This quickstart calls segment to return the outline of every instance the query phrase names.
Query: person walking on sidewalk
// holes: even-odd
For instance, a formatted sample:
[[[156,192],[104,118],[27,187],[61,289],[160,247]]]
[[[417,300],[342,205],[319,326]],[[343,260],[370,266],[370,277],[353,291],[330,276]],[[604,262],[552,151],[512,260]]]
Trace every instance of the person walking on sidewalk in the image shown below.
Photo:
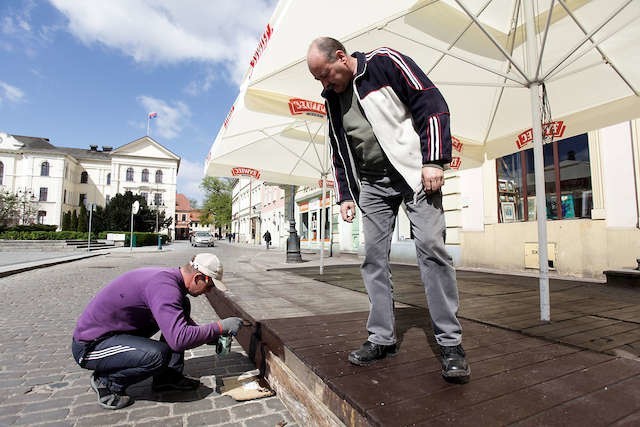
[[[269,231],[268,230],[264,233],[263,238],[266,244],[266,248],[268,251],[270,244],[271,246],[271,235]]]
[[[94,371],[89,382],[98,396],[98,403],[105,409],[119,409],[133,403],[133,399],[125,393],[128,386],[153,376],[152,389],[156,391],[175,390],[191,390],[199,387],[200,381],[183,376],[185,350],[216,341],[221,335],[236,335],[242,323],[242,318],[232,317],[208,324],[198,325],[190,316],[190,302],[187,295],[196,296],[206,293],[215,286],[224,291],[226,287],[221,281],[223,270],[220,261],[213,253],[199,253],[189,262],[178,268],[141,268],[123,274],[100,290],[80,315],[72,338],[72,355],[80,367]],[[157,331],[161,332],[160,340],[150,339]]]
[[[356,212],[356,202],[362,213],[365,244],[365,255],[361,271],[371,304],[367,325],[369,338],[359,349],[350,353],[348,359],[354,365],[368,365],[377,360],[397,353],[393,297],[389,260],[392,234],[400,205],[404,201],[414,237],[418,261],[432,323],[442,359],[442,376],[448,381],[465,382],[469,380],[470,370],[462,344],[462,328],[457,318],[458,302],[457,282],[452,260],[445,247],[445,225],[441,188],[444,183],[444,172],[451,160],[451,142],[448,107],[440,92],[411,58],[390,48],[380,48],[368,53],[356,52],[350,56],[340,41],[328,37],[320,37],[313,41],[308,49],[307,64],[310,72],[322,85],[328,119],[336,195],[343,221],[352,222]]]

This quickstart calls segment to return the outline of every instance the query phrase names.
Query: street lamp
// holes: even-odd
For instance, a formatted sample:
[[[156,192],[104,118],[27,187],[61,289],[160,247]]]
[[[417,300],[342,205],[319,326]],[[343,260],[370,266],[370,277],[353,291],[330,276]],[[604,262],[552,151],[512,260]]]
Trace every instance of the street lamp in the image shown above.
[[[21,205],[20,221],[22,225],[25,225],[31,215],[32,208],[31,204],[35,202],[36,198],[30,188],[26,188],[22,189],[19,189],[17,193],[18,198]]]

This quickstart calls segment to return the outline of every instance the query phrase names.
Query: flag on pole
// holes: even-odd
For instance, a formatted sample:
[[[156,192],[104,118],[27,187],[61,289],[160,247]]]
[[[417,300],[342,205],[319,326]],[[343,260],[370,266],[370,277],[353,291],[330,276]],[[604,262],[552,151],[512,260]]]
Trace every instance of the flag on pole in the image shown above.
[[[158,116],[157,112],[150,112],[149,114],[148,112],[147,127],[147,136],[149,136],[150,132],[150,120],[157,117]]]

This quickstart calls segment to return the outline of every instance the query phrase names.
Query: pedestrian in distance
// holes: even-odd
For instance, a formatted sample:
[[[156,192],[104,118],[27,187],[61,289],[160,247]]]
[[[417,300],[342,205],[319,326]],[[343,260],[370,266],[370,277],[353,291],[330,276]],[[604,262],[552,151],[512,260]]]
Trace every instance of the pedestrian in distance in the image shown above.
[[[348,359],[354,365],[367,365],[398,352],[389,257],[392,235],[400,205],[404,202],[414,236],[419,267],[436,340],[440,348],[443,378],[448,381],[463,383],[469,380],[470,370],[462,344],[462,328],[457,318],[458,302],[457,282],[452,260],[445,247],[445,225],[441,188],[444,183],[444,172],[451,160],[451,141],[448,106],[440,92],[411,58],[390,48],[380,48],[368,53],[359,52],[349,55],[341,42],[329,37],[319,37],[311,43],[307,56],[307,64],[310,72],[322,85],[329,125],[330,145],[333,161],[334,185],[342,219],[351,223],[356,215],[356,203],[362,213],[366,255],[360,269],[371,304],[367,323],[368,339],[360,348],[350,353]]]
[[[266,249],[268,250],[271,244],[271,240],[272,240],[270,232],[268,230],[264,233],[263,238],[266,244]]]
[[[242,324],[242,319],[235,317],[226,318],[212,323],[199,325],[190,316],[190,302],[188,296],[200,296],[215,287],[223,291],[228,290],[221,281],[223,272],[222,264],[214,254],[201,253],[194,256],[191,261],[177,268],[148,267],[133,270],[119,276],[99,291],[89,303],[78,319],[72,341],[72,353],[75,360],[81,367],[93,371],[90,378],[90,385],[97,395],[100,406],[107,409],[120,409],[133,403],[133,399],[126,394],[126,389],[133,384],[153,376],[152,389],[156,391],[177,390],[193,390],[201,386],[199,381],[183,375],[184,361],[184,351],[204,344],[217,342],[219,336],[236,335]],[[161,335],[159,341],[150,338],[159,331]]]

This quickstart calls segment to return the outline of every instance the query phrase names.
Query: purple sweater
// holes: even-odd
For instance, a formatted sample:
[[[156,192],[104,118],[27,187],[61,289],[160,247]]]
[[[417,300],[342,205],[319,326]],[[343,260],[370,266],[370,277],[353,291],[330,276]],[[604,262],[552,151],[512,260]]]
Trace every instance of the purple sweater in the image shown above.
[[[221,329],[219,322],[205,325],[197,325],[183,310],[184,300],[188,298],[184,282],[179,268],[142,268],[125,273],[114,280],[98,292],[85,309],[79,318],[73,336],[75,340],[92,341],[107,334],[122,333],[150,337],[160,330],[170,347],[175,351],[182,351],[193,348],[215,340],[220,335]]]

